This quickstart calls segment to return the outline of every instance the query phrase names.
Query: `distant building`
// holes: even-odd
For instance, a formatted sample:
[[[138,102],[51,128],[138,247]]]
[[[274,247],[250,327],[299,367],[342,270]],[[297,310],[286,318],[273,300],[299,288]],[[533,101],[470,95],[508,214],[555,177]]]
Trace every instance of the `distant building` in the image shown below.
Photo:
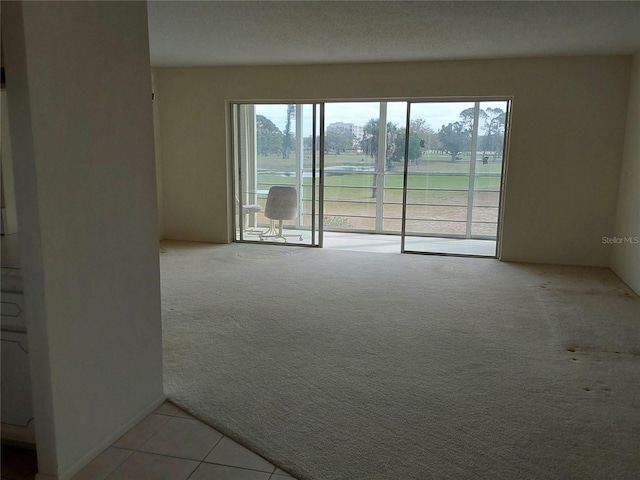
[[[354,137],[354,147],[359,146],[361,140],[362,140],[364,132],[363,126],[355,125],[351,123],[339,122],[333,122],[326,127],[327,132],[347,132],[351,133]]]

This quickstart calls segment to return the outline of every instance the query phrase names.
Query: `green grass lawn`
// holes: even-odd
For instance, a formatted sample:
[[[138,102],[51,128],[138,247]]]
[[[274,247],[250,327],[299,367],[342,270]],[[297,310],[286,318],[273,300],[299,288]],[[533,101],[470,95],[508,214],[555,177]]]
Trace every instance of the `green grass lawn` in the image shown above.
[[[339,155],[325,155],[326,172],[324,182],[325,213],[331,221],[343,222],[343,227],[356,226],[360,228],[370,228],[365,219],[357,218],[362,215],[375,217],[375,207],[376,199],[372,192],[376,175],[372,172],[333,172],[330,167],[347,166],[358,166],[374,169],[374,161],[371,157],[347,153]],[[423,156],[419,164],[409,166],[408,185],[408,204],[453,205],[466,206],[468,197],[470,162],[468,154],[458,161],[452,163],[449,155],[428,154]],[[256,199],[264,206],[266,200],[266,192],[272,185],[289,185],[296,186],[294,155],[289,159],[283,159],[275,156],[258,158],[258,190],[266,191]],[[497,204],[500,185],[500,175],[503,163],[490,161],[486,164],[477,161],[475,182],[476,202],[483,204]],[[399,163],[384,174],[384,196],[385,208],[399,208],[403,198],[403,165]],[[304,178],[302,197],[308,209],[311,199],[311,178]],[[305,165],[307,172],[310,165],[310,160]],[[355,221],[358,225],[350,225]]]
[[[325,177],[325,199],[376,202],[372,195],[375,176],[373,174],[350,173],[341,175],[332,175]],[[422,196],[427,203],[457,191],[466,191],[469,187],[469,175],[444,175],[432,176],[421,173],[411,173],[408,177],[409,194]],[[385,174],[385,201],[402,202],[403,174]],[[277,175],[260,174],[258,178],[258,189],[266,190],[273,185],[295,185],[296,180],[294,176],[289,177]],[[476,178],[475,190],[484,191],[498,191],[500,186],[500,177],[496,176],[488,177],[481,176]],[[311,178],[304,178],[304,198],[311,198]]]
[[[470,168],[470,154],[461,154],[461,160],[452,163],[450,154],[424,153],[418,164],[410,165],[409,170],[417,172],[442,173],[468,173]],[[367,155],[347,152],[339,155],[331,154],[325,154],[325,169],[341,166],[375,168],[375,159]],[[289,159],[283,159],[278,155],[258,156],[258,170],[287,171],[295,171],[295,156],[291,155]],[[500,161],[490,161],[486,164],[477,161],[476,168],[477,173],[494,173],[498,175],[501,171],[502,165]],[[311,168],[311,154],[305,153],[304,165],[306,170]],[[395,162],[392,171],[402,173],[403,169],[403,162]]]

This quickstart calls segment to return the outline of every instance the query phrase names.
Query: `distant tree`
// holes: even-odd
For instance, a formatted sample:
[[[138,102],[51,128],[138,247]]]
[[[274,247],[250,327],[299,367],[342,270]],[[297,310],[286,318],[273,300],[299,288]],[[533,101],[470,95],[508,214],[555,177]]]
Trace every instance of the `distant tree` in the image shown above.
[[[475,108],[471,107],[464,110],[459,114],[460,121],[463,125],[465,130],[471,132],[473,131],[474,123]],[[484,121],[487,117],[487,113],[483,109],[479,109],[479,121]]]
[[[389,170],[393,168],[393,158],[395,153],[397,149],[397,139],[399,132],[397,125],[393,124],[392,122],[388,122],[387,125],[386,155],[385,156],[385,169]]]
[[[256,115],[257,154],[264,156],[272,154],[280,154],[282,150],[282,144],[283,134],[275,124],[268,118],[262,115]]]
[[[310,136],[304,137],[303,141],[303,145],[305,149],[311,149],[313,145],[313,136],[309,135]]]
[[[485,137],[484,141],[483,150],[493,152],[494,157],[503,155],[502,154],[504,142],[504,137],[506,118],[506,114],[501,108],[487,108],[484,120]]]
[[[437,134],[424,119],[413,119],[410,124],[411,130],[417,134],[420,140],[421,147],[423,151],[438,150],[442,150],[443,147]]]
[[[364,153],[372,157],[377,157],[378,153],[379,125],[378,119],[370,119],[363,128],[363,136],[360,142],[360,146]],[[387,122],[387,129],[386,147],[385,158],[385,165],[387,169],[392,168],[393,164],[393,160],[392,159],[396,150],[396,140],[398,133],[398,126],[391,122]]]
[[[325,138],[325,152],[332,150],[337,154],[353,148],[355,137],[351,132],[344,130],[331,130],[326,133]]]
[[[363,136],[360,143],[361,148],[363,152],[371,157],[377,156],[378,148],[378,131],[379,131],[377,119],[371,119],[363,126]]]
[[[289,153],[292,148],[293,144],[293,136],[291,131],[291,127],[292,119],[295,115],[295,107],[292,103],[287,106],[287,117],[284,135],[283,138],[282,154],[282,158],[289,158]]]
[[[451,154],[452,162],[456,160],[458,153],[470,150],[472,135],[474,128],[475,108],[471,107],[464,110],[459,114],[460,120],[441,127],[438,133],[439,138],[443,148],[447,152]],[[483,110],[479,109],[478,121],[486,121],[488,117],[487,113]]]
[[[424,140],[424,149],[427,151],[442,151],[443,147],[442,143],[436,131],[431,130],[426,136]]]
[[[413,119],[410,123],[409,152],[409,164],[419,164],[424,152],[428,150],[442,150],[442,144],[436,132],[428,125],[424,119]],[[397,147],[394,156],[394,161],[404,161],[405,137],[404,130],[398,132],[398,137],[396,141]]]
[[[454,123],[450,123],[442,126],[438,133],[438,136],[442,144],[445,151],[451,155],[452,162],[456,162],[457,155],[461,152],[470,150],[471,140],[471,132],[465,128],[465,124],[460,121]]]
[[[409,154],[408,156],[409,164],[419,164],[423,153],[422,142],[417,132],[411,130],[409,138]],[[405,145],[406,135],[404,130],[398,132],[396,140],[396,148],[392,160],[399,162],[404,161]]]

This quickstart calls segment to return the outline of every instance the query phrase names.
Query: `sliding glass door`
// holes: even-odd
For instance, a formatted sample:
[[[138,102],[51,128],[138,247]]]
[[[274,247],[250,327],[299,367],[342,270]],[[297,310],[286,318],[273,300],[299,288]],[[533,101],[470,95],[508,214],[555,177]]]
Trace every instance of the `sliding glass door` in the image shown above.
[[[321,105],[315,104],[231,104],[232,141],[234,168],[234,200],[235,204],[234,225],[236,241],[282,242],[309,245],[319,245],[320,211],[320,140],[319,136]]]
[[[325,105],[324,156],[325,171],[324,226],[326,231],[360,233],[382,233],[399,234],[402,209],[402,184],[404,141],[404,123],[406,116],[406,102],[332,102]]]
[[[332,102],[312,104],[231,104],[231,117],[234,170],[235,240],[322,246],[323,232],[339,235],[349,233],[395,235],[398,240],[396,251],[426,253],[496,256],[502,179],[509,107],[509,100],[448,101]]]
[[[409,102],[406,127],[411,133],[404,143],[409,152],[405,157],[403,215],[403,252],[496,256],[506,128],[509,106],[509,101],[499,101],[451,102]],[[430,137],[419,132],[420,126],[442,124],[436,136]]]

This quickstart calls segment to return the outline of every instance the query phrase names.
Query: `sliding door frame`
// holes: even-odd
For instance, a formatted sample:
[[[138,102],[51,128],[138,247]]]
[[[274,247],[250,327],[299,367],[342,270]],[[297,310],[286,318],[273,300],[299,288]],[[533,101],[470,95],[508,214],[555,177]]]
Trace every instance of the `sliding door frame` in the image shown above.
[[[227,135],[231,181],[231,205],[233,205],[231,227],[233,234],[233,241],[240,243],[257,243],[253,240],[244,239],[243,194],[242,190],[243,180],[249,173],[243,170],[243,151],[248,149],[246,145],[252,145],[253,155],[258,155],[255,151],[256,143],[255,132],[248,128],[248,119],[240,112],[243,106],[251,109],[251,115],[255,122],[255,105],[296,105],[296,136],[300,136],[295,145],[296,157],[296,186],[299,198],[299,207],[295,222],[297,227],[302,227],[304,178],[303,174],[304,162],[303,136],[301,132],[303,123],[300,114],[303,106],[312,106],[312,112],[311,193],[311,221],[310,230],[311,236],[310,243],[301,244],[295,243],[286,243],[290,246],[305,247],[322,247],[322,233],[323,189],[317,185],[322,185],[324,177],[324,155],[322,149],[316,152],[317,140],[319,135],[321,148],[324,144],[324,132],[317,132],[317,107],[320,106],[320,121],[321,129],[324,124],[324,104],[316,101],[247,101],[227,101],[229,127]],[[260,244],[269,244],[282,245],[282,243],[261,239]],[[242,139],[241,129],[245,130],[244,137],[251,134],[252,138]],[[257,180],[257,172],[252,172],[254,187]],[[315,202],[317,189],[319,201]],[[249,151],[244,154],[248,159]],[[318,170],[318,161],[321,166]]]
[[[484,258],[501,258],[501,248],[502,228],[504,215],[503,208],[509,152],[512,110],[513,106],[513,96],[493,96],[489,97],[456,97],[416,98],[407,100],[406,132],[409,132],[411,116],[411,105],[419,103],[460,103],[465,102],[474,103],[474,125],[472,135],[472,159],[476,161],[479,112],[481,102],[506,102],[505,121],[505,131],[503,141],[503,151],[500,178],[500,189],[498,197],[498,217],[496,229],[496,248],[493,256],[484,255],[415,251],[406,249],[406,235],[408,176],[409,135],[405,135],[405,145],[404,168],[402,216],[401,239],[401,253],[406,253],[426,255],[471,257]],[[473,184],[471,178],[475,173],[475,161],[471,161],[469,174],[470,180],[467,208],[466,234],[462,236],[455,236],[439,237],[435,235],[423,235],[427,237],[462,239],[471,239],[470,232],[471,199],[474,191],[471,187]]]
[[[324,235],[324,184],[325,162],[324,150],[325,142],[325,134],[324,130],[325,126],[325,106],[324,102],[318,102],[320,109],[319,124],[319,130],[316,131],[315,126],[316,119],[315,112],[315,102],[314,105],[314,129],[313,136],[315,141],[317,131],[319,134],[319,147],[318,151],[319,159],[319,174],[318,193],[319,197],[318,206],[318,234],[319,236],[317,244],[318,247],[322,248]],[[314,147],[313,156],[313,164],[314,178],[316,169],[315,158],[316,152]]]
[[[496,258],[501,260],[502,254],[502,230],[504,215],[504,211],[503,207],[506,188],[508,161],[510,145],[513,104],[513,97],[509,97],[507,100],[507,108],[505,120],[505,133],[503,141],[503,163],[501,173],[501,184],[498,205],[498,225],[496,239]]]
[[[240,230],[240,242],[250,242],[243,238],[242,227],[244,223],[243,218],[241,192],[237,191],[242,180],[242,172],[236,171],[243,149],[234,141],[239,138],[238,125],[238,106],[243,105],[311,105],[313,110],[312,161],[312,199],[311,244],[287,244],[293,246],[322,247],[324,230],[324,183],[325,157],[324,153],[325,137],[325,104],[330,103],[355,103],[376,102],[380,103],[381,114],[379,118],[379,143],[386,142],[387,133],[386,116],[387,102],[407,102],[407,111],[405,131],[410,133],[410,112],[412,103],[449,103],[472,102],[476,105],[483,102],[498,101],[507,101],[500,186],[498,201],[498,216],[496,236],[496,251],[494,256],[490,256],[407,251],[405,247],[406,227],[406,210],[408,179],[408,160],[410,135],[405,133],[405,153],[403,175],[402,210],[400,235],[401,239],[400,252],[405,253],[413,253],[431,255],[467,256],[485,258],[501,258],[502,229],[504,214],[504,196],[506,188],[513,105],[513,96],[454,96],[452,97],[393,97],[312,99],[272,100],[227,100],[230,126],[229,131],[230,146],[229,151],[232,176],[231,188],[232,194],[231,201],[235,208],[232,213],[232,232]],[[376,201],[376,228],[374,232],[353,230],[353,233],[398,235],[397,233],[385,232],[382,226],[383,218],[384,193],[382,193]],[[376,182],[379,192],[384,192],[384,178],[376,167]],[[476,107],[474,114],[474,138],[477,143],[478,111]],[[382,156],[387,149],[378,147],[378,157]],[[383,124],[382,119],[383,103],[385,116]],[[464,239],[467,235],[458,237],[449,237]],[[376,164],[380,163],[380,158],[376,158]],[[260,242],[269,244],[278,242]]]

